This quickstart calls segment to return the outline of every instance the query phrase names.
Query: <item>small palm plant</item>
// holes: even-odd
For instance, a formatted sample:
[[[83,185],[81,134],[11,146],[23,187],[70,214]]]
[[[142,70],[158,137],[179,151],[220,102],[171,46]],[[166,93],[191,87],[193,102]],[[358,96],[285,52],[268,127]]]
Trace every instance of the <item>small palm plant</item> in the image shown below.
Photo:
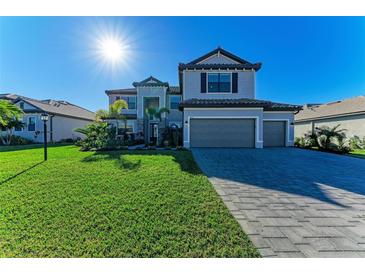
[[[333,141],[337,141],[341,147],[342,145],[343,147],[344,139],[346,138],[345,129],[339,129],[340,125],[340,124],[337,125],[331,128],[327,126],[324,126],[320,128],[316,128],[316,134],[318,142],[319,147],[325,150],[330,150],[332,145],[333,145]]]
[[[119,125],[119,121],[123,121],[124,122],[124,126],[125,132],[127,129],[127,120],[126,116],[122,114],[122,110],[124,109],[128,109],[128,104],[125,100],[119,99],[109,106],[109,111],[101,109],[96,112],[96,119],[97,121],[101,121],[107,119],[115,119],[116,123],[116,132],[118,132]]]

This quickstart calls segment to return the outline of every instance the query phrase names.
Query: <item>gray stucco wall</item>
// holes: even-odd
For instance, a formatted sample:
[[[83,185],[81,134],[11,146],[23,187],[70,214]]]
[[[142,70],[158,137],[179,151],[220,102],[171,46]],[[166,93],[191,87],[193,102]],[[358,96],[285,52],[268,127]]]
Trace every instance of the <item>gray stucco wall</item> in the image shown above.
[[[189,133],[190,119],[193,118],[216,118],[221,117],[221,118],[225,117],[248,118],[252,118],[256,119],[256,127],[255,136],[256,140],[255,145],[256,148],[263,148],[263,138],[262,125],[263,113],[262,109],[225,109],[184,109],[184,127],[183,131],[184,139],[184,147],[190,148],[190,131]]]
[[[53,140],[57,142],[61,140],[62,139],[70,138],[74,139],[78,137],[82,138],[86,137],[82,134],[78,133],[74,131],[76,128],[83,128],[87,125],[93,122],[79,119],[60,116],[54,116],[53,119]]]
[[[286,146],[293,146],[294,144],[294,124],[293,126],[294,118],[294,113],[292,112],[264,112],[263,116],[264,122],[265,120],[272,121],[285,121],[286,123],[286,134],[287,132],[286,141]]]
[[[312,126],[311,123],[313,123],[313,128],[317,127],[326,126],[333,127],[339,124],[341,129],[346,129],[345,133],[348,138],[356,135],[357,136],[361,137],[361,138],[365,136],[365,114],[356,115],[340,117],[324,119],[310,121],[304,122],[295,122],[295,137],[302,137],[306,133],[312,130]]]
[[[166,105],[166,92],[167,88],[165,87],[138,87],[137,90],[137,117],[138,119],[142,119],[144,115],[144,111],[143,100],[144,97],[158,97],[159,99],[159,108],[165,107]]]
[[[184,100],[191,98],[206,99],[223,99],[246,98],[255,98],[255,71],[237,71],[238,75],[238,93],[201,93],[201,83],[200,75],[202,71],[196,71],[184,71],[184,89],[183,94]],[[223,71],[203,71],[208,73],[221,72],[225,72]]]

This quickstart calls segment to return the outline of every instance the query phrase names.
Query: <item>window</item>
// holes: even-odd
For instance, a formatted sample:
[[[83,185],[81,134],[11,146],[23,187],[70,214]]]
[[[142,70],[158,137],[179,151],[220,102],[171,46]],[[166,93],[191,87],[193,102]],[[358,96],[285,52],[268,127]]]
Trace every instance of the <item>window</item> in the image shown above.
[[[128,109],[136,109],[136,96],[124,96],[126,97],[122,97],[121,99],[126,101],[128,105]]]
[[[22,131],[22,126],[18,126],[14,128],[16,132],[17,131]]]
[[[116,99],[116,101],[121,99],[121,97],[120,96],[116,96],[115,101]]]
[[[128,120],[126,125],[126,129],[125,126],[124,122],[120,123],[119,122],[118,129],[118,135],[123,135],[125,132],[125,128],[127,133],[133,133],[134,131],[134,120]]]
[[[180,96],[170,96],[170,109],[178,109],[179,104],[181,99],[180,100]]]
[[[229,73],[208,73],[208,92],[213,93],[230,93],[231,91],[231,74]]]
[[[29,117],[28,120],[28,131],[35,131],[35,124],[36,122],[35,117]]]
[[[20,109],[24,110],[24,102],[20,102],[19,105]]]

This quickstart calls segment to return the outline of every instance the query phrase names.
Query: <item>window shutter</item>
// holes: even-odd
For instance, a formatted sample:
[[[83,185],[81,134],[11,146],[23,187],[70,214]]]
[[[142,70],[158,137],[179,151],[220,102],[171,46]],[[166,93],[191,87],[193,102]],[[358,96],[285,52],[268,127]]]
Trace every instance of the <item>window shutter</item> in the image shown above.
[[[238,93],[238,73],[232,73],[232,93]]]
[[[206,81],[206,75],[207,77],[206,73],[201,73],[201,93],[205,93],[207,92]]]

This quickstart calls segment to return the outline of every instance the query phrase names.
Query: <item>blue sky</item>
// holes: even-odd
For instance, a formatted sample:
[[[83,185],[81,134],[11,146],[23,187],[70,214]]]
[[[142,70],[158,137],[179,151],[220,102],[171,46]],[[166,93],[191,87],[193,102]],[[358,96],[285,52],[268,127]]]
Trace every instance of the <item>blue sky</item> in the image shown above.
[[[289,103],[328,102],[365,94],[365,17],[359,17],[1,17],[0,22],[0,93],[12,92],[39,99],[53,98],[66,100],[93,110],[107,107],[106,89],[130,87],[132,82],[141,80],[152,75],[173,85],[179,84],[177,68],[179,62],[188,62],[219,46],[251,62],[263,62],[262,68],[257,74],[257,98]],[[113,68],[103,60],[95,50],[97,41],[106,35],[119,36],[128,47],[128,54],[120,65]]]

